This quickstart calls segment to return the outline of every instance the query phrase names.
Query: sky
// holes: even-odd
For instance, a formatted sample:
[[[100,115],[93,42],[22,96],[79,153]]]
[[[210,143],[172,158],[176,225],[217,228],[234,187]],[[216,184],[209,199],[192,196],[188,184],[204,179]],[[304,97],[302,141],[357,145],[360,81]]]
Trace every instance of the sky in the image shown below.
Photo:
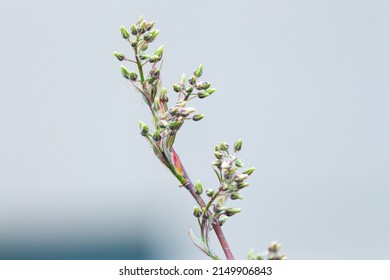
[[[130,26],[142,15],[161,31],[152,49],[164,45],[163,83],[174,101],[172,84],[177,82],[183,72],[189,75],[201,62],[204,66],[203,77],[218,90],[207,99],[197,100],[191,105],[206,116],[201,122],[187,122],[177,137],[175,148],[193,180],[201,180],[205,187],[217,188],[217,180],[211,168],[214,146],[222,141],[233,144],[239,137],[243,139],[241,158],[247,166],[255,166],[256,170],[249,180],[251,186],[243,191],[244,199],[230,205],[242,208],[242,213],[230,219],[222,228],[236,258],[244,259],[251,248],[262,253],[273,239],[282,243],[282,250],[289,259],[390,259],[390,178],[390,52],[390,4],[386,1],[195,1],[20,1],[0,0],[0,7],[0,128],[0,259],[207,259],[191,242],[187,234],[191,228],[197,234],[197,224],[191,213],[195,202],[155,157],[147,142],[139,135],[138,120],[151,124],[151,118],[139,95],[120,74],[120,62],[112,55],[115,50],[131,55],[131,48],[120,36],[120,25]],[[217,239],[212,239],[213,249],[222,256]]]

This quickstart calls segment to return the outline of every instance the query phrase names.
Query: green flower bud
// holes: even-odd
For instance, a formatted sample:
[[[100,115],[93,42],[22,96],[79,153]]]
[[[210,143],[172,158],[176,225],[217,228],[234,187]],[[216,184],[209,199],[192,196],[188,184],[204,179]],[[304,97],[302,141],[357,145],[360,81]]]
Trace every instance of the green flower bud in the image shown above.
[[[160,141],[161,139],[160,132],[157,130],[156,130],[152,137],[154,141]]]
[[[160,57],[153,55],[154,56],[150,57],[149,62],[152,63],[158,62],[160,59]]]
[[[158,30],[151,30],[153,31],[149,31],[145,33],[143,38],[144,40],[145,41],[149,43],[153,41],[158,35],[160,31]]]
[[[129,32],[125,27],[126,26],[121,25],[120,30],[121,30],[121,34],[124,39],[128,39],[130,37],[130,33]]]
[[[167,125],[169,125],[167,121],[163,120],[159,120],[157,124],[158,124],[159,127],[163,129],[167,127],[169,126]]]
[[[221,226],[228,220],[228,216],[224,215],[220,215],[218,219],[219,223],[220,227]]]
[[[215,147],[215,151],[220,151],[221,150],[219,145],[216,145]]]
[[[198,78],[202,75],[203,66],[201,63],[200,66],[194,71],[194,75]]]
[[[129,74],[130,80],[135,81],[137,80],[138,76],[135,71],[131,71]]]
[[[230,198],[233,200],[239,199],[243,199],[243,195],[240,194],[236,192],[234,192],[230,194]]]
[[[131,34],[133,35],[137,35],[137,30],[134,24],[131,26]]]
[[[194,115],[192,119],[195,121],[198,121],[204,118],[206,116],[203,114],[198,114]]]
[[[239,208],[228,208],[225,212],[226,215],[229,216],[229,217],[241,212],[241,209]]]
[[[123,61],[125,59],[125,55],[122,54],[118,52],[114,52],[115,57],[120,61]]]
[[[191,77],[188,81],[190,85],[195,85],[196,81],[196,77],[195,76],[191,76]]]
[[[135,41],[133,42],[131,42],[131,46],[134,48],[138,47],[137,46],[137,42]]]
[[[186,76],[184,72],[181,77],[180,85],[181,83],[181,85],[185,85],[186,83]]]
[[[209,94],[205,92],[199,92],[198,95],[199,98],[202,99],[203,99],[209,96]]]
[[[197,82],[195,86],[197,90],[203,90],[204,88],[204,84],[200,82]]]
[[[254,260],[255,258],[255,256],[254,249],[251,249],[248,254],[247,259],[250,260]]]
[[[141,51],[139,54],[139,58],[142,60],[149,59],[150,57],[151,56],[146,53]]]
[[[222,159],[223,155],[222,152],[221,152],[215,151],[217,152],[214,152],[215,157],[218,159]]]
[[[192,93],[193,89],[193,87],[189,86],[187,88],[186,86],[186,91],[188,94]]]
[[[137,23],[138,24],[142,23],[144,20],[143,15],[141,15],[138,20]]]
[[[237,161],[236,159],[235,165],[240,168],[244,166],[243,162],[241,161],[243,160],[238,159]]]
[[[250,175],[255,171],[255,167],[251,167],[249,168],[242,173],[244,174]]]
[[[155,23],[154,21],[149,23],[146,25],[146,30],[149,31],[152,29]]]
[[[212,197],[214,194],[214,190],[212,189],[208,189],[206,190],[206,194],[208,197]]]
[[[220,145],[221,150],[224,151],[228,151],[229,145],[227,143],[223,142],[221,142]]]
[[[272,241],[268,249],[269,252],[272,253],[278,253],[278,252],[281,248],[281,244],[276,241]]]
[[[198,218],[201,217],[202,213],[201,209],[197,206],[194,206],[193,211],[193,215]]]
[[[217,160],[213,162],[212,165],[218,167],[219,169],[221,165],[221,161]]]
[[[147,136],[149,129],[147,125],[141,121],[140,120],[139,125],[141,131],[141,135],[143,136]]]
[[[163,45],[159,47],[154,53],[155,56],[161,57],[163,53],[164,47],[164,45]]]
[[[141,35],[142,34],[146,32],[146,23],[144,20],[140,25],[139,31]]]
[[[175,130],[179,128],[180,128],[180,127],[182,124],[182,122],[172,122],[169,124],[169,128],[172,130]]]
[[[212,83],[206,82],[204,82],[203,85],[203,89],[205,89],[205,90],[209,88],[210,88],[211,84]]]
[[[195,188],[195,193],[199,195],[201,195],[203,191],[202,185],[200,181],[198,181],[200,180],[196,181]]]
[[[144,43],[141,48],[141,51],[146,51],[148,48],[148,44],[146,43]]]
[[[128,69],[123,65],[121,65],[121,72],[124,78],[129,79],[130,79],[130,73]]]
[[[247,182],[241,182],[236,185],[238,189],[242,189],[249,186],[249,183]]]
[[[234,151],[237,152],[241,150],[242,146],[242,139],[239,139],[234,145]]]
[[[204,91],[210,95],[212,94],[217,90],[215,88],[210,88]]]
[[[238,183],[242,182],[250,176],[246,174],[237,174],[235,175],[233,180]]]
[[[181,88],[178,84],[173,84],[173,88],[175,92],[179,92],[182,90],[182,86]]]

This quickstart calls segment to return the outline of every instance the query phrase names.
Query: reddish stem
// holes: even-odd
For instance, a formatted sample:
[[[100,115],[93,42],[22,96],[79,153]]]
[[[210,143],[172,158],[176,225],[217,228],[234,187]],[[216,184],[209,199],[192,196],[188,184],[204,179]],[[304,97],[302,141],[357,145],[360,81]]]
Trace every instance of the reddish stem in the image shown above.
[[[234,260],[234,257],[229,245],[225,237],[221,227],[217,218],[214,218],[212,225],[215,232],[223,250],[225,254],[227,260]],[[205,207],[207,205],[204,201],[200,196],[196,194],[194,185],[193,184],[190,178],[178,156],[178,160],[179,160],[185,177],[187,181],[186,188],[201,207]],[[211,211],[209,211],[210,216],[211,215]]]

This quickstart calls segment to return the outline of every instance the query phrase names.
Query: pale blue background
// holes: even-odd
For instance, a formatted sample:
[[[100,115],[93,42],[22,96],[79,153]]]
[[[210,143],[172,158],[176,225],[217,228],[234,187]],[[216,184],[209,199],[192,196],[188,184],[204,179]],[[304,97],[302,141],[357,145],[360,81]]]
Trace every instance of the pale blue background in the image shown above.
[[[147,20],[154,20],[161,33],[154,47],[165,44],[164,82],[167,87],[178,80],[182,72],[189,73],[202,62],[205,66],[204,75],[218,90],[211,98],[192,104],[208,117],[199,123],[187,123],[178,137],[176,147],[192,178],[201,180],[209,188],[217,184],[210,166],[214,145],[220,141],[234,142],[239,136],[244,139],[242,155],[244,162],[257,167],[243,201],[234,204],[243,208],[243,212],[228,222],[223,228],[237,258],[244,258],[251,247],[261,252],[274,239],[282,241],[284,251],[290,259],[390,259],[390,187],[390,151],[390,51],[390,5],[388,1],[52,1],[22,1],[0,0],[0,259],[79,259],[159,258],[164,259],[206,259],[193,245],[187,235],[189,228],[197,229],[192,214],[193,201],[156,159],[138,130],[137,121],[151,122],[148,111],[132,88],[121,76],[118,63],[111,53],[115,50],[131,53],[130,47],[120,38],[120,24],[131,25],[142,13]]]

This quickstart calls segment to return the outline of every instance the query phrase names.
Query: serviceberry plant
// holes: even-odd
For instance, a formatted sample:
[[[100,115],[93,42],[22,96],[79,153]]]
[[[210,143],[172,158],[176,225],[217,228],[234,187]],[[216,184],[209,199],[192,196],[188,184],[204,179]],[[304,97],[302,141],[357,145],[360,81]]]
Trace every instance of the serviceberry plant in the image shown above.
[[[212,95],[216,90],[212,87],[210,82],[201,79],[203,74],[203,64],[196,68],[188,79],[184,73],[178,82],[171,87],[176,94],[176,101],[173,106],[169,106],[168,90],[162,86],[161,75],[161,70],[163,58],[164,46],[161,46],[154,51],[149,51],[149,46],[157,37],[160,31],[154,28],[154,22],[146,22],[141,15],[137,22],[131,26],[129,31],[124,25],[120,29],[122,37],[131,45],[134,55],[130,58],[119,52],[114,52],[115,57],[120,61],[132,62],[136,67],[136,71],[130,70],[125,66],[121,65],[121,72],[124,78],[128,80],[142,97],[149,108],[153,118],[152,130],[143,121],[139,121],[140,133],[151,145],[154,153],[178,180],[183,188],[189,191],[197,204],[193,209],[193,214],[196,218],[200,229],[200,238],[196,237],[194,233],[190,230],[189,234],[194,244],[212,259],[222,259],[210,248],[209,234],[213,229],[223,249],[226,259],[235,259],[223,232],[222,227],[227,220],[241,212],[241,208],[233,208],[228,206],[228,200],[234,200],[243,199],[242,190],[250,185],[247,180],[254,171],[254,167],[245,169],[243,161],[237,156],[242,147],[242,139],[238,140],[231,149],[227,143],[221,142],[215,148],[215,161],[211,164],[218,179],[215,189],[209,188],[204,191],[200,181],[192,182],[173,146],[178,132],[186,121],[201,121],[205,115],[197,113],[195,108],[187,106],[193,99],[205,99]],[[279,254],[280,244],[274,241],[270,246],[266,255],[259,254],[255,255],[252,249],[248,255],[248,259],[284,259],[285,255]]]

